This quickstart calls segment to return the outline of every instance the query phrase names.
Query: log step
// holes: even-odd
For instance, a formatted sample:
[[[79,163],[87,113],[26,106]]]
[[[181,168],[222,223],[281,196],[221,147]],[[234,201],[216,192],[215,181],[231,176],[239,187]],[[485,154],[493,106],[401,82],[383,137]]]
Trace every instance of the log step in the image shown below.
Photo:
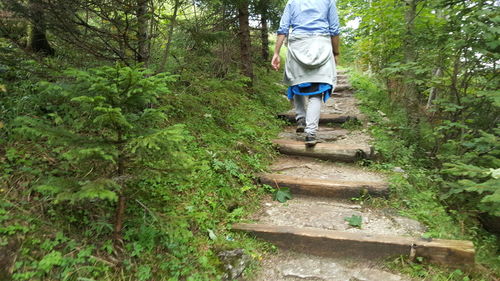
[[[357,120],[359,119],[355,116],[344,115],[338,114],[321,114],[320,117],[319,124],[323,125],[330,124],[341,124],[351,120]],[[294,123],[295,121],[296,114],[294,113],[284,113],[278,115],[278,118],[284,119],[290,122]]]
[[[287,226],[279,226],[263,224],[234,224],[232,230],[248,232],[260,238],[271,242],[280,247],[310,254],[331,257],[342,257],[347,256],[374,259],[380,259],[395,256],[421,257],[430,262],[455,267],[460,267],[474,263],[475,255],[474,247],[472,241],[456,240],[447,240],[435,239],[428,241],[422,239],[403,236],[397,236],[375,235],[342,231],[336,231],[311,228]]]
[[[299,194],[323,197],[328,197],[348,199],[365,194],[378,197],[386,197],[389,192],[388,184],[384,182],[337,181],[313,178],[308,178],[285,175],[277,174],[264,174],[260,176],[260,182],[271,186],[286,187],[290,188],[293,194]]]
[[[348,90],[352,90],[354,88],[351,85],[347,84],[337,84],[334,90],[334,92],[340,92]]]
[[[373,148],[369,146],[340,145],[329,143],[319,143],[312,147],[305,146],[304,142],[282,139],[278,139],[273,141],[274,144],[278,145],[278,149],[282,154],[304,156],[336,161],[349,162],[354,162],[363,159],[368,159],[373,158],[374,154]]]

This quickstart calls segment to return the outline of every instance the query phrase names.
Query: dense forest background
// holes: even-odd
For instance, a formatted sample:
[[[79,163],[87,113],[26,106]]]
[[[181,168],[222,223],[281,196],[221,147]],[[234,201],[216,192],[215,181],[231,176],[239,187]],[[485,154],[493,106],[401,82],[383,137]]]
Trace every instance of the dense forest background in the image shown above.
[[[220,252],[241,247],[257,262],[269,246],[229,231],[231,225],[257,206],[258,199],[267,191],[255,184],[254,173],[264,171],[274,151],[270,141],[284,124],[274,114],[286,109],[289,103],[282,97],[281,73],[271,72],[269,62],[274,32],[286,0],[243,0],[74,0],[1,0],[0,13],[0,280],[219,280],[224,276]],[[500,3],[486,0],[341,0],[337,1],[342,25],[342,65],[356,71],[353,82],[371,119],[378,124],[372,128],[382,160],[365,164],[387,172],[398,166],[406,170],[408,177],[395,177],[391,204],[428,225],[430,237],[472,239],[478,252],[478,275],[491,277],[500,272],[499,244],[493,223],[500,217],[499,105]],[[421,277],[443,270],[409,263],[398,270],[409,270]],[[468,275],[451,273],[439,280],[474,280]]]

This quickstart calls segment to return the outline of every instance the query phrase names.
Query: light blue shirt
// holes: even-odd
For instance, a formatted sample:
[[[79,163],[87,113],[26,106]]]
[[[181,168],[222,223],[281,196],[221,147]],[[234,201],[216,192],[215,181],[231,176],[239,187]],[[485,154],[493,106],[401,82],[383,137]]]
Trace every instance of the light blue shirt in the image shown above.
[[[291,27],[293,33],[310,34],[328,34],[331,36],[339,35],[340,31],[340,27],[335,0],[289,0],[286,6],[280,22],[280,26],[277,33],[287,35],[289,34],[289,28]]]

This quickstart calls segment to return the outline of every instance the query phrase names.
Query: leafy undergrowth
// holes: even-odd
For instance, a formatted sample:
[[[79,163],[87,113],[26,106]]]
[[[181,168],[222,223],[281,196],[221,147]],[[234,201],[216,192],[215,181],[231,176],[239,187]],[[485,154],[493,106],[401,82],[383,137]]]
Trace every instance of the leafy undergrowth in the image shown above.
[[[277,75],[258,68],[254,87],[249,92],[246,79],[236,75],[221,80],[192,72],[180,76],[146,74],[141,68],[115,66],[51,73],[58,81],[50,81],[28,75],[29,65],[20,66],[18,60],[15,72],[2,72],[0,99],[1,126],[0,131],[0,249],[4,254],[2,267],[11,266],[12,280],[217,280],[222,278],[223,266],[217,255],[222,251],[240,248],[257,260],[264,245],[229,230],[230,224],[254,209],[264,191],[254,184],[253,174],[264,170],[274,152],[270,139],[281,130],[282,123],[274,118],[275,114],[288,106],[280,94]],[[126,206],[120,238],[116,240],[116,212],[122,199]]]
[[[477,267],[464,270],[453,270],[429,264],[424,260],[418,259],[411,261],[405,258],[399,258],[390,262],[389,267],[409,275],[420,280],[432,280],[436,281],[447,280],[465,281],[470,280],[493,280],[500,273],[499,240],[496,236],[484,230],[476,218],[476,212],[451,208],[454,204],[450,199],[443,196],[447,191],[442,173],[434,164],[424,149],[426,142],[432,142],[431,125],[422,121],[417,129],[408,127],[408,116],[403,107],[393,102],[380,84],[376,80],[358,72],[351,72],[351,82],[356,89],[357,97],[362,103],[361,110],[366,114],[371,125],[370,130],[375,140],[375,148],[381,155],[381,161],[364,163],[390,175],[391,195],[388,201],[372,199],[370,204],[389,206],[400,210],[401,214],[415,219],[426,225],[427,231],[424,238],[462,239],[474,241]]]

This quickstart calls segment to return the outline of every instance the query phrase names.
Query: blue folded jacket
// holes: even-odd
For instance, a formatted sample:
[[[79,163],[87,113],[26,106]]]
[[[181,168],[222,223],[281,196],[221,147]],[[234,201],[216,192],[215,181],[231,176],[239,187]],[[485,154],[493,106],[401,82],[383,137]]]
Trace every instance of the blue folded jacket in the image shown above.
[[[301,83],[301,84],[290,86],[287,91],[287,95],[290,100],[293,99],[294,94],[295,95],[302,95],[307,96],[312,95],[323,94],[323,101],[325,102],[330,98],[332,90],[332,86],[330,84],[322,83]]]

